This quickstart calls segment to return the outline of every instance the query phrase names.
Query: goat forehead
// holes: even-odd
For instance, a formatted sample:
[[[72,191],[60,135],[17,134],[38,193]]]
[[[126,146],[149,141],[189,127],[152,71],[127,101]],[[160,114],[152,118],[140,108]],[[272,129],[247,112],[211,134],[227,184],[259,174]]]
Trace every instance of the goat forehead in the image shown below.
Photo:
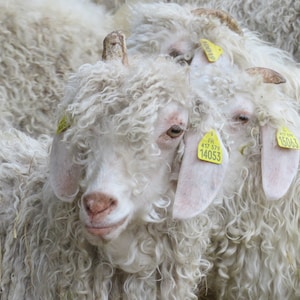
[[[237,93],[234,97],[227,102],[224,108],[224,110],[225,114],[229,117],[233,117],[237,115],[238,114],[245,114],[249,116],[253,116],[255,110],[255,106],[252,99],[250,95],[246,93]]]
[[[142,23],[146,23],[155,24],[159,23],[160,20],[162,24],[174,24],[174,19],[176,22],[183,23],[190,17],[190,10],[186,9],[182,6],[178,4],[174,3],[137,3],[131,7],[132,11],[132,28],[136,28]]]
[[[143,164],[144,161],[148,160],[149,162],[154,160],[157,156],[157,150],[155,144],[155,139],[153,135],[146,132],[136,134],[136,132],[130,133],[130,132],[124,135],[120,134],[104,134],[99,136],[93,140],[91,146],[92,150],[89,156],[89,163],[92,167],[94,162],[97,162],[100,167],[104,164],[113,167],[117,167],[128,166],[128,164],[134,165]]]
[[[180,126],[185,127],[187,126],[188,118],[188,110],[180,105],[179,105],[175,103],[170,103],[158,111],[158,115],[155,126],[155,132],[157,132],[165,130],[169,128],[170,126],[175,125],[182,125]]]
[[[113,120],[106,124],[105,130],[100,124],[99,128],[94,128],[94,131],[84,142],[91,149],[89,157],[91,166],[93,165],[93,161],[97,161],[98,163],[109,162],[114,165],[121,160],[135,160],[137,164],[143,160],[154,161],[158,160],[158,148],[157,141],[160,135],[168,130],[171,126],[176,125],[180,126],[183,130],[186,129],[188,120],[188,109],[187,109],[176,103],[170,102],[159,110],[155,115],[148,119],[142,120],[136,120],[133,118],[128,117],[123,125]]]
[[[195,46],[192,42],[188,35],[188,32],[184,32],[182,29],[180,33],[172,33],[170,32],[168,36],[166,36],[164,41],[162,41],[161,48],[161,53],[168,53],[177,52],[178,55],[183,54],[184,54],[193,50],[194,50]]]
[[[157,140],[160,135],[174,125],[179,125],[182,129],[186,129],[188,121],[188,110],[177,103],[171,102],[160,109],[156,117],[150,120],[146,120],[149,127],[144,127],[144,124],[136,123],[131,119],[128,121],[126,130],[123,128],[117,128],[117,124],[113,122],[110,123],[105,133],[101,133],[97,136],[91,136],[91,143],[93,151],[91,157],[91,161],[97,161],[101,164],[105,161],[113,166],[122,165],[121,160],[126,161],[130,160],[135,160],[137,164],[145,159],[154,161],[159,160],[157,149]]]

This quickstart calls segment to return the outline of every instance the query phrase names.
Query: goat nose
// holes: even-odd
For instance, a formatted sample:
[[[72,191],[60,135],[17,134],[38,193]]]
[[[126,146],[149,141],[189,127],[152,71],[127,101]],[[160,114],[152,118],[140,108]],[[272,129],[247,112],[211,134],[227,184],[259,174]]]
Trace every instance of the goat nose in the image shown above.
[[[88,194],[83,197],[83,203],[87,213],[91,215],[105,214],[110,212],[117,204],[117,200],[111,196],[103,193],[98,192],[94,192]]]

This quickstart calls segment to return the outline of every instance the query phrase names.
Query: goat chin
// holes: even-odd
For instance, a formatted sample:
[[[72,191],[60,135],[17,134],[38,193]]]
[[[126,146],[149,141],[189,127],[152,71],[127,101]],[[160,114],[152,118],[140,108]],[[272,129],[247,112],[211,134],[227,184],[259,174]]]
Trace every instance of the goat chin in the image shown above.
[[[89,238],[88,238],[92,243],[93,244],[97,245],[99,239],[110,240],[116,239],[127,226],[128,222],[128,218],[125,218],[120,221],[112,224],[104,224],[106,225],[97,224],[96,226],[92,226],[86,225],[85,227],[86,231],[88,234]]]

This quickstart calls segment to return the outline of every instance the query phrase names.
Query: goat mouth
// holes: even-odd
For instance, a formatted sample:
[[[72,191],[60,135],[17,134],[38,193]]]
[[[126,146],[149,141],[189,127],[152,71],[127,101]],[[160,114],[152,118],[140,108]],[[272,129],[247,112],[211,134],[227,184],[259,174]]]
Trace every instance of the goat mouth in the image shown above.
[[[124,224],[127,219],[127,217],[125,217],[125,218],[118,222],[114,224],[101,226],[102,225],[94,226],[86,225],[86,230],[91,234],[99,237],[103,237],[109,234]]]

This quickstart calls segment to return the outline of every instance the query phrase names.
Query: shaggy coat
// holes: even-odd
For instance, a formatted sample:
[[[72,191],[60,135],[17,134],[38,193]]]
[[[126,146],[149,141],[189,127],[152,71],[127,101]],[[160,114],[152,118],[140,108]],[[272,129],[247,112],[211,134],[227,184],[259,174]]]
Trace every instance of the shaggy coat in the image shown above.
[[[172,1],[183,5],[189,3],[195,6],[221,9],[227,11],[244,26],[253,31],[258,32],[261,38],[286,51],[287,51],[293,55],[297,62],[300,62],[300,53],[298,43],[300,35],[299,27],[300,23],[299,17],[300,7],[299,2],[290,0],[275,0],[277,1],[268,0],[263,2],[259,1],[251,1],[237,0],[233,1],[215,0],[191,0],[187,1],[177,0]]]
[[[259,1],[253,1],[237,0],[233,1],[215,0],[172,0],[158,1],[144,0],[139,2],[149,3],[150,2],[161,2],[176,3],[185,6],[189,5],[193,7],[201,7],[216,9],[221,9],[226,11],[236,19],[239,23],[253,31],[258,33],[262,39],[271,43],[275,46],[287,51],[294,56],[297,62],[300,62],[300,53],[298,43],[300,33],[299,28],[300,22],[298,17],[300,10],[300,6],[298,1],[288,0],[268,0],[263,2]],[[102,0],[93,0],[93,2],[100,4],[104,4],[107,8],[115,12],[117,12],[124,9],[124,3],[134,3],[137,1],[131,0],[127,1],[121,0],[108,1]]]
[[[101,7],[83,0],[68,1],[37,0],[33,1],[27,0],[0,0],[0,71],[1,77],[0,98],[1,114],[0,123],[2,127],[6,124],[36,136],[42,133],[55,133],[55,111],[59,102],[63,96],[63,90],[69,74],[76,71],[78,67],[84,63],[94,63],[101,57],[102,47],[102,40],[111,29],[111,16]]]
[[[287,84],[280,86],[289,97],[299,100],[300,90],[299,80],[300,76],[300,68],[289,53],[270,44],[262,40],[257,33],[239,25],[238,20],[233,27],[226,22],[212,15],[199,15],[195,12],[191,12],[198,6],[183,6],[173,3],[140,3],[138,4],[125,6],[120,9],[118,19],[126,30],[128,37],[128,45],[129,53],[142,53],[168,55],[180,61],[189,63],[194,55],[197,48],[203,49],[199,42],[200,39],[207,39],[223,49],[222,57],[227,59],[232,66],[236,65],[242,70],[254,67],[265,67],[275,70],[284,76]],[[234,30],[236,24],[240,30]]]
[[[212,223],[210,235],[211,241],[206,257],[213,265],[212,271],[208,277],[209,294],[204,299],[261,299],[298,299],[300,294],[300,281],[298,271],[300,264],[298,257],[300,224],[300,210],[298,193],[299,177],[298,167],[299,161],[299,150],[279,148],[275,133],[283,126],[288,127],[299,140],[299,133],[300,123],[298,113],[298,104],[281,92],[279,86],[268,83],[263,83],[259,77],[250,78],[248,74],[242,74],[235,71],[237,78],[233,78],[222,71],[216,72],[212,75],[204,76],[198,84],[198,89],[206,88],[206,94],[214,97],[216,104],[227,117],[227,123],[223,130],[228,133],[228,142],[230,149],[229,167],[224,180],[222,191],[209,208],[207,213]]]
[[[49,174],[47,145],[41,145],[33,156],[26,144],[18,150],[26,157],[20,161],[12,154],[8,157],[4,139],[0,139],[2,158],[9,171],[2,175],[7,178],[7,188],[14,193],[13,197],[1,186],[1,197],[6,201],[13,200],[9,209],[14,211],[1,232],[1,287],[3,299],[181,299],[197,299],[198,283],[205,289],[204,278],[210,264],[201,257],[209,242],[207,228],[211,228],[210,221],[206,216],[193,218],[187,221],[173,221],[170,214],[178,183],[178,171],[180,167],[180,158],[184,152],[183,137],[193,123],[192,131],[206,132],[218,123],[213,121],[214,109],[190,90],[185,69],[163,59],[151,61],[144,58],[130,63],[130,67],[126,67],[117,62],[83,65],[76,74],[72,75],[66,89],[65,98],[59,108],[58,115],[60,120],[57,134],[52,145]],[[91,195],[99,194],[110,195],[111,203],[105,213],[94,211],[101,202],[97,199],[91,200]],[[68,170],[69,164],[77,166],[81,171],[60,177],[60,173]],[[56,156],[67,143],[65,150],[70,156],[57,165],[60,158]],[[223,166],[217,166],[219,175]],[[23,167],[27,172],[18,172]]]

